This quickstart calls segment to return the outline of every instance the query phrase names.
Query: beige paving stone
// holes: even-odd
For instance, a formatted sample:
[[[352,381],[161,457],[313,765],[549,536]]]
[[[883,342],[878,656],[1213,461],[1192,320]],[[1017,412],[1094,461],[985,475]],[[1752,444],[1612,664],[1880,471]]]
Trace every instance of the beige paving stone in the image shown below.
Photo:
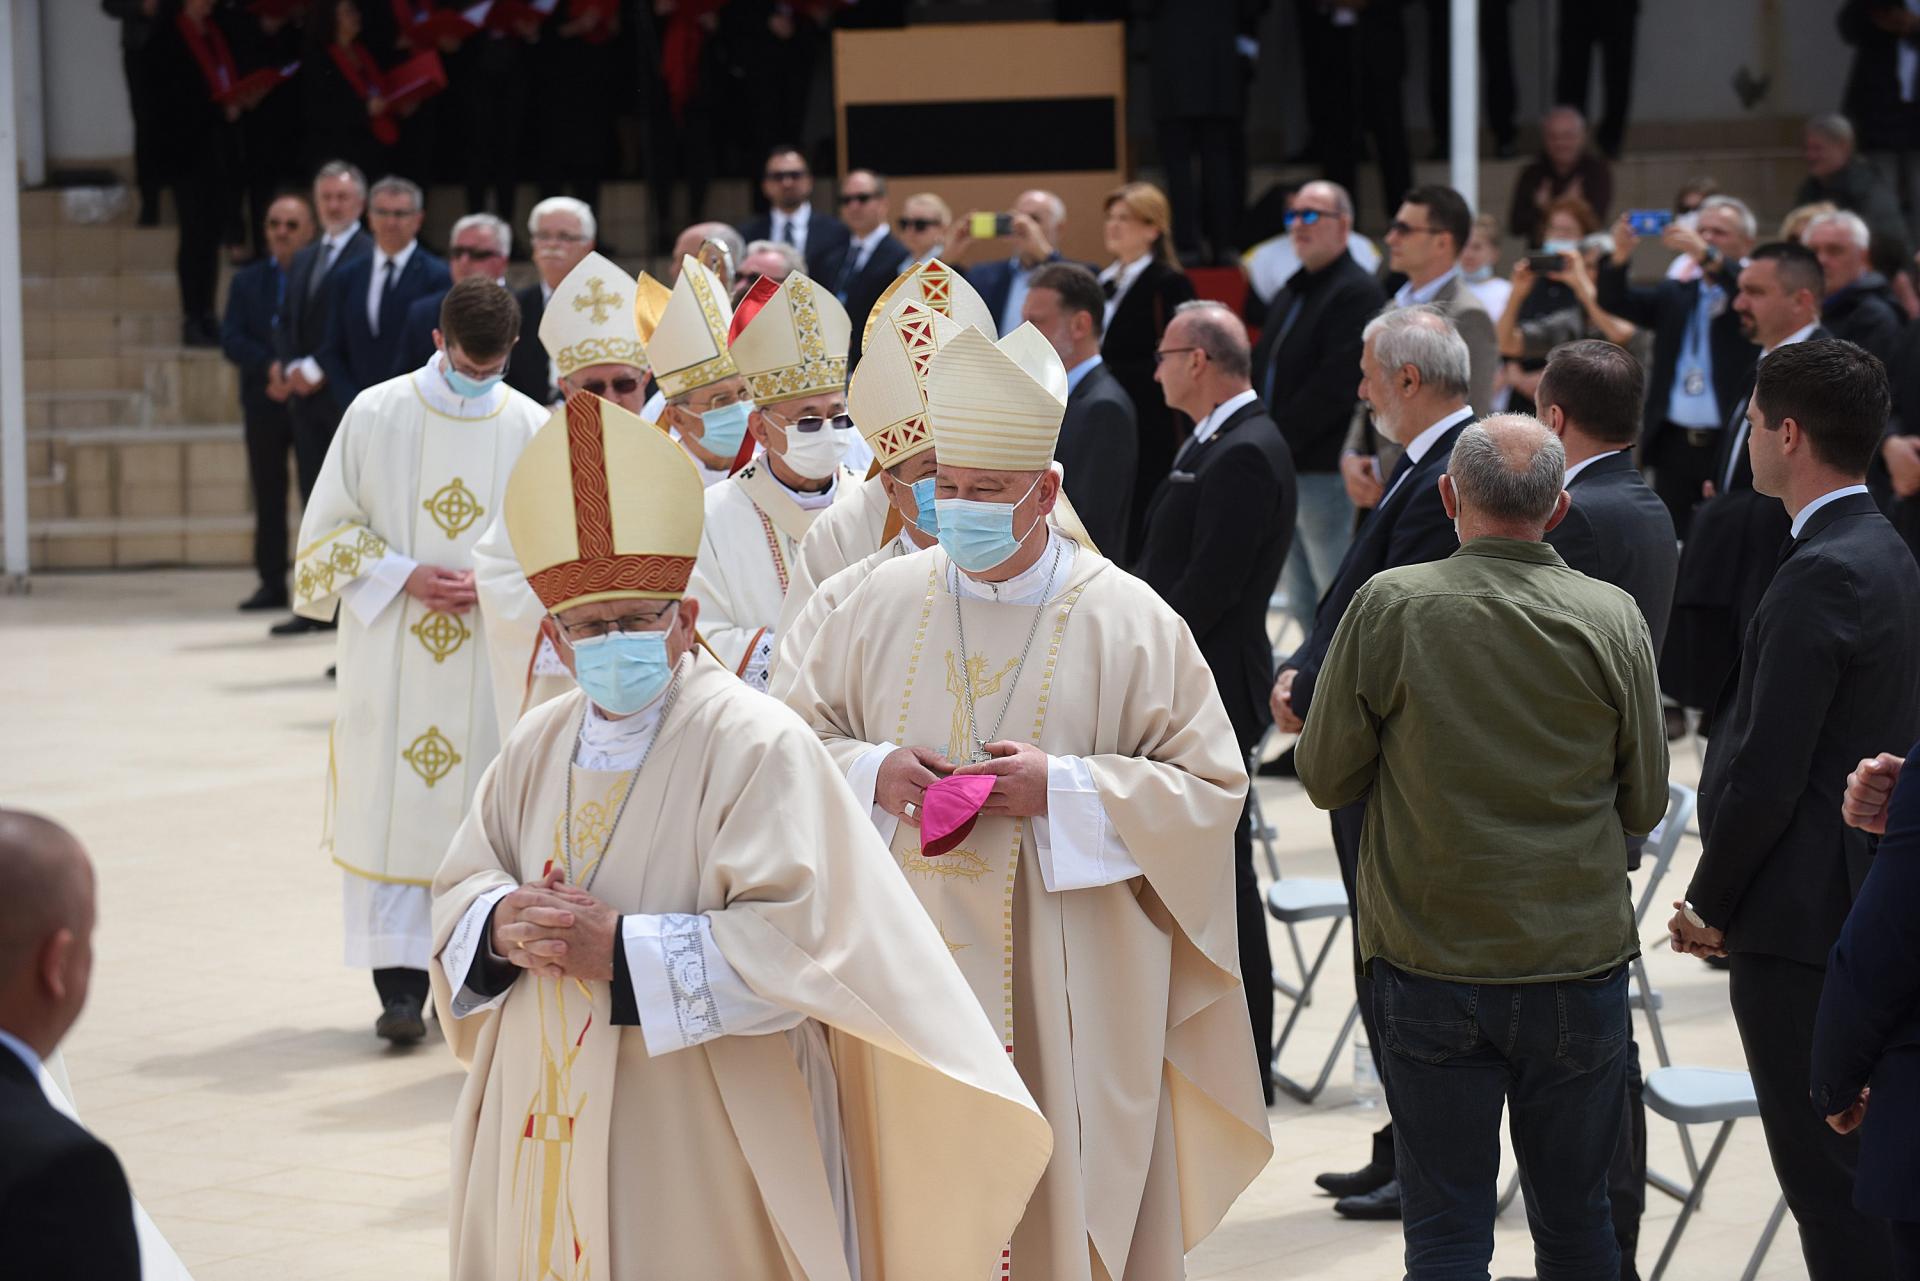
[[[101,899],[93,998],[64,1050],[82,1114],[119,1153],[137,1192],[200,1281],[408,1281],[446,1276],[447,1116],[464,1077],[441,1043],[390,1053],[370,1034],[375,1001],[367,977],[340,966],[338,876],[317,848],[327,727],[335,695],[321,674],[333,655],[329,639],[269,640],[266,617],[232,611],[253,584],[245,570],[41,575],[29,596],[0,598],[0,775],[8,803],[30,805],[72,824],[97,859]],[[1390,1281],[1401,1273],[1398,1227],[1341,1221],[1310,1182],[1315,1172],[1357,1165],[1382,1113],[1353,1106],[1350,1050],[1315,1106],[1284,1101],[1271,1111],[1277,1156],[1188,1263],[1194,1281]],[[1777,1195],[1758,1123],[1742,1122],[1670,1275],[1711,1280],[1736,1277]],[[1649,971],[1666,998],[1665,1027],[1676,1058],[1700,1066],[1741,1066],[1722,974],[1662,950],[1649,952]],[[1290,782],[1261,782],[1285,876],[1335,876],[1325,820]],[[1297,1032],[1298,1071],[1324,1049],[1347,1009],[1337,967]],[[1497,1225],[1494,1276],[1532,1270],[1524,1217],[1516,1207]],[[1639,1261],[1649,1273],[1678,1207],[1653,1193]],[[1805,1278],[1789,1224],[1760,1274],[1768,1281]],[[1654,1166],[1682,1170],[1676,1131],[1655,1120],[1649,1132]],[[1698,852],[1689,840],[1666,890],[1678,894]],[[1698,761],[1678,744],[1674,776],[1691,781]]]

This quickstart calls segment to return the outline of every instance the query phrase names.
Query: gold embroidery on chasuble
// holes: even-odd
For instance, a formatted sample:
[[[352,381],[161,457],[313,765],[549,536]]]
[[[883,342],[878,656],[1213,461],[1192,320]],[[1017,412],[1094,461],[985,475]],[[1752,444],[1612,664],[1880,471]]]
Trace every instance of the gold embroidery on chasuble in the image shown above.
[[[440,611],[429,611],[409,629],[436,662],[440,663],[457,651],[465,641],[471,638],[472,633],[458,615]]]
[[[575,1068],[594,1025],[593,990],[581,980],[537,980],[540,1039],[539,1083],[526,1105],[512,1165],[520,1235],[518,1281],[595,1281],[596,1252],[605,1244],[581,1239],[581,1230],[573,1204],[572,1169],[574,1131],[589,1103],[600,1104],[575,1084]],[[569,883],[584,884],[604,857],[614,814],[635,776],[629,772],[616,779],[600,798],[580,802],[571,818],[573,856],[579,866],[566,867]],[[567,863],[567,815],[555,820],[550,854],[542,874]],[[587,1175],[590,1182],[603,1177],[605,1171]]]
[[[295,577],[298,602],[304,604],[323,599],[360,576],[387,551],[387,543],[366,526],[345,525],[302,551],[297,558]]]
[[[421,504],[449,539],[456,539],[486,514],[473,492],[465,486],[462,478],[456,477]]]
[[[427,731],[414,739],[401,755],[424,781],[427,787],[431,788],[463,760],[451,741],[435,726],[430,726]]]

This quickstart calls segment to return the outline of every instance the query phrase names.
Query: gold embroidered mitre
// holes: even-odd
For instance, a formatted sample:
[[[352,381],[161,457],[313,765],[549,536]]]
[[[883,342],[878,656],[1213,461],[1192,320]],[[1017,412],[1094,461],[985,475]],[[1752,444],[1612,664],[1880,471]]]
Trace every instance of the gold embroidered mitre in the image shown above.
[[[580,368],[600,364],[618,364],[645,370],[647,363],[635,317],[636,281],[602,255],[590,252],[556,287],[543,312],[538,336],[561,377],[569,377]]]
[[[668,435],[609,401],[584,392],[572,395],[531,438],[509,477],[503,508],[507,531],[518,560],[536,594],[551,613],[594,601],[617,599],[678,599],[684,594],[700,543],[704,516],[704,488],[691,460]]]
[[[728,349],[728,333],[733,313],[726,288],[712,272],[689,255],[682,259],[680,275],[650,332],[644,322],[639,325],[648,359],[663,394],[669,400],[738,374],[738,367]]]
[[[823,393],[838,393],[846,390],[851,324],[845,309],[833,294],[802,273],[794,272],[768,294],[732,340],[730,351],[757,404],[766,405]]]
[[[927,379],[928,412],[936,450],[943,465],[995,471],[1040,471],[1051,465],[1069,390],[1060,356],[1030,322],[996,343],[977,329],[967,329],[942,346],[932,360]]]
[[[903,306],[891,311],[871,332],[848,391],[848,410],[882,468],[890,468],[935,444],[927,415],[927,375],[935,354],[964,329],[958,323],[912,299],[906,299]]]
[[[883,318],[896,312],[910,302],[917,302],[965,327],[976,327],[991,338],[998,335],[996,319],[981,297],[962,274],[936,258],[909,268],[888,285],[870,310],[863,327],[862,352],[871,344],[873,331]]]

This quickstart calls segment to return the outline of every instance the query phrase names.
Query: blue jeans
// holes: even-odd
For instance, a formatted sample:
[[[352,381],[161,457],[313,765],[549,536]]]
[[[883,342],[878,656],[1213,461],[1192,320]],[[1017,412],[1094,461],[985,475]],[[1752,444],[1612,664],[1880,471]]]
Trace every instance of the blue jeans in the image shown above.
[[[1370,963],[1376,1016],[1385,1040],[1384,1087],[1396,1130],[1396,1170],[1401,1183],[1407,1281],[1488,1281],[1500,1161],[1498,1131],[1503,1105],[1510,1109],[1512,1142],[1519,1159],[1540,1281],[1619,1281],[1621,1260],[1609,1213],[1608,1172],[1621,1127],[1629,1022],[1626,966],[1583,980],[1517,984],[1469,984],[1419,977],[1377,959]]]
[[[1280,579],[1288,614],[1299,621],[1305,633],[1311,634],[1318,601],[1334,580],[1353,535],[1355,511],[1340,474],[1336,473],[1302,473],[1297,476],[1298,500],[1294,539]]]

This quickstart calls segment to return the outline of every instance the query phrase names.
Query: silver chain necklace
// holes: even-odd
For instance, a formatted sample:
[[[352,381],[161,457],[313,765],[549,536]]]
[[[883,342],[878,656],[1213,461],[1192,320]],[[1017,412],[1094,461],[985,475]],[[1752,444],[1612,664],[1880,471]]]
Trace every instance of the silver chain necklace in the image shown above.
[[[1051,594],[1063,546],[1055,541],[1047,579],[1014,674],[1012,684],[1004,685],[1007,696],[988,738],[983,740],[978,736],[975,702],[965,635],[958,567],[954,565],[951,591],[954,599],[960,661],[959,665],[966,710],[971,763],[980,763],[993,759],[984,749],[986,742],[1000,741],[1000,731],[1013,701],[1013,693],[1018,685]]]
[[[676,667],[675,673],[666,695],[654,732],[629,776],[627,787],[601,845],[601,856],[595,863],[581,889],[590,889],[611,848],[614,835],[637,786],[638,777],[663,732],[681,686],[681,680],[689,665],[684,658]],[[569,882],[574,882],[572,828],[573,824],[573,762],[570,757],[565,790],[565,815],[563,825],[564,859]],[[575,743],[576,751],[591,705],[590,701],[583,709],[576,725]]]

